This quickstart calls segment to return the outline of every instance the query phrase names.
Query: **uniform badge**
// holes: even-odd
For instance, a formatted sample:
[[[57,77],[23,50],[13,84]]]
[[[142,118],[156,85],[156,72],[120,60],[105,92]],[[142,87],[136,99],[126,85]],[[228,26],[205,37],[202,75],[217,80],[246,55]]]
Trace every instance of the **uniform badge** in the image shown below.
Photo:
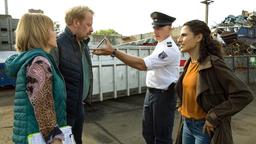
[[[158,58],[163,59],[169,56],[163,51],[164,52],[161,52],[158,56]]]
[[[172,42],[167,42],[167,47],[172,47]]]

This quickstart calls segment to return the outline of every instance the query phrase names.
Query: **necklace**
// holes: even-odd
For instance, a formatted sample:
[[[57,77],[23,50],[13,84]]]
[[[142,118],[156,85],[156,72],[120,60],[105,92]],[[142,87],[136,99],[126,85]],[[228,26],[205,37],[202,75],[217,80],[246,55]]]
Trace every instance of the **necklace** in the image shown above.
[[[194,64],[194,63],[198,63],[198,60],[192,60],[191,58],[191,63]]]

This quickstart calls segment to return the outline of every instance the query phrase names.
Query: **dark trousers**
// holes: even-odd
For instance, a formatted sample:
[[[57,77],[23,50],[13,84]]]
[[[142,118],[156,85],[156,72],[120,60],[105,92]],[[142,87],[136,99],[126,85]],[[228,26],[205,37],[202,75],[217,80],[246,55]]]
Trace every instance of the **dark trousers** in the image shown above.
[[[174,84],[170,86],[168,90],[161,90],[149,88],[147,90],[144,102],[143,117],[143,136],[147,144],[172,144],[172,135],[174,120],[175,111],[176,103],[176,99],[174,91]]]
[[[73,133],[76,144],[82,144],[82,140],[83,124],[85,119],[85,115],[84,106],[85,105],[81,104],[81,109],[80,107],[79,112],[77,116],[71,116],[67,115],[67,124],[71,126],[72,128],[72,133]]]

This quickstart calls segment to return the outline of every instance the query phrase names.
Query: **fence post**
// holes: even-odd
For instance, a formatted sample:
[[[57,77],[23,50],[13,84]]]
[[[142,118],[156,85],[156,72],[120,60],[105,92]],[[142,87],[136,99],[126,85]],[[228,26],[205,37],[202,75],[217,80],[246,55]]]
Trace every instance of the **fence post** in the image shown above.
[[[233,57],[232,62],[232,67],[233,65],[232,69],[233,67],[233,72],[235,72],[235,56],[231,56]]]
[[[247,58],[247,82],[249,85],[250,81],[250,66],[249,59],[250,61],[250,56],[246,56]]]

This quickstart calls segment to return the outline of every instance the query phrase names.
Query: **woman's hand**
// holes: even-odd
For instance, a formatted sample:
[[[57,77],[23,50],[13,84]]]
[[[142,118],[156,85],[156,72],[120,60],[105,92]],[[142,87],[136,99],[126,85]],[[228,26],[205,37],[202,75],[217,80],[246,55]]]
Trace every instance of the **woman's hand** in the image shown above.
[[[51,144],[63,144],[61,139],[56,138],[52,140],[54,141],[51,142]]]
[[[180,114],[181,112],[181,105],[180,107],[176,107],[177,110]]]
[[[210,122],[206,120],[204,125],[203,128],[203,133],[206,133],[207,132],[209,136],[212,136],[213,131],[214,133],[215,126],[213,126]]]

